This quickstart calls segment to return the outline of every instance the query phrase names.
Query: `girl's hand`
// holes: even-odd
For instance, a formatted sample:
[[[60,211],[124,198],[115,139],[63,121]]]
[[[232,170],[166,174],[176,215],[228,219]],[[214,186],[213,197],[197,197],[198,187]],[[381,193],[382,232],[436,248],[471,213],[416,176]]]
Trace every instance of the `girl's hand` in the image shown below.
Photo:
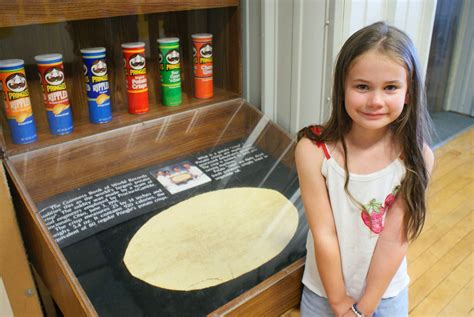
[[[336,317],[353,317],[352,310],[351,312],[351,307],[355,302],[355,301],[352,297],[345,295],[342,299],[334,303],[331,303],[331,307]]]
[[[355,316],[353,312],[351,311],[353,310],[348,309],[350,310],[343,315],[341,316],[344,317],[353,317]]]
[[[342,316],[344,317],[352,317],[356,316],[352,310],[351,309]],[[372,314],[368,315],[363,315],[366,316],[372,316]]]
[[[351,311],[353,310],[350,310],[344,314],[343,317],[353,317],[356,315]]]

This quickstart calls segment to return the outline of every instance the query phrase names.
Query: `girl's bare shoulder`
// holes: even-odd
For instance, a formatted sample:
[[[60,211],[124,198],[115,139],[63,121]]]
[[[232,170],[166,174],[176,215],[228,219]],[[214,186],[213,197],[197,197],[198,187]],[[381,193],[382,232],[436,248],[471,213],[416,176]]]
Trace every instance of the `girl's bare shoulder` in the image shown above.
[[[295,160],[298,167],[303,167],[307,166],[313,168],[316,166],[320,167],[324,159],[324,153],[321,147],[317,145],[314,141],[313,141],[308,138],[304,137],[299,140],[296,146],[295,153]]]

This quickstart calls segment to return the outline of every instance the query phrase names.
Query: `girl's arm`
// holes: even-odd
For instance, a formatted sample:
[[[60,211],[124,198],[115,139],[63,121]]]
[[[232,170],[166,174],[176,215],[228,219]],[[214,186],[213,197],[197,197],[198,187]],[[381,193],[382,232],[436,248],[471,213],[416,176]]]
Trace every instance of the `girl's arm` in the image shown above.
[[[371,316],[374,312],[391,280],[400,266],[403,259],[406,254],[408,245],[404,215],[404,203],[399,194],[386,216],[384,229],[380,235],[376,245],[367,276],[367,282],[365,291],[357,305],[358,309],[366,316]]]
[[[339,246],[334,222],[324,176],[321,173],[321,168],[324,157],[322,149],[320,149],[307,138],[302,138],[297,145],[295,153],[295,157],[299,180],[302,199],[304,204],[306,216],[314,241],[314,245],[317,267],[330,305],[337,316],[341,316],[346,312],[350,310],[351,306],[355,301],[347,295],[343,279]]]
[[[384,229],[380,235],[372,258],[367,277],[367,285],[364,293],[357,305],[359,309],[364,315],[369,316],[373,314],[390,282],[394,276],[407,252],[408,244],[407,237],[406,224],[404,220],[405,209],[405,205],[401,195],[398,195],[395,202],[386,216]],[[434,161],[433,153],[426,145],[423,154],[429,175],[431,173]]]

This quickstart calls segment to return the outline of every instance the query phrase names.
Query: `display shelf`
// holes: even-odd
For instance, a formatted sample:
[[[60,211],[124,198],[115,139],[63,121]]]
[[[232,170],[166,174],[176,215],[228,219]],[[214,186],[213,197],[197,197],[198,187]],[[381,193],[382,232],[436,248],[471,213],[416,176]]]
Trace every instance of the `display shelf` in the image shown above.
[[[157,119],[131,125],[118,129],[85,137],[72,142],[58,144],[53,146],[15,155],[9,157],[9,161],[34,202],[38,202],[55,194],[76,188],[88,183],[170,159],[207,148],[219,143],[230,141],[245,136],[256,123],[259,118],[258,112],[248,106],[244,107],[241,98],[217,103]],[[270,141],[266,141],[268,147]]]
[[[3,149],[6,155],[13,155],[73,140],[96,133],[106,131],[192,109],[201,106],[232,99],[241,95],[242,87],[241,80],[239,7],[226,7],[222,8],[157,13],[63,22],[49,25],[32,25],[0,28],[5,35],[4,44],[0,48],[0,59],[17,58],[24,60],[27,81],[38,137],[36,142],[25,145],[13,145],[4,111],[0,111],[0,121],[4,142]],[[64,70],[66,87],[72,111],[74,130],[71,134],[59,136],[50,134],[34,56],[51,52],[62,53],[64,61]],[[106,48],[106,54],[112,109],[112,121],[101,125],[91,124],[89,120],[80,48],[102,46]],[[143,41],[146,45],[145,52],[150,112],[140,115],[128,115],[128,104],[121,43]],[[161,102],[160,79],[158,56],[157,39],[165,36],[175,36],[180,38],[181,66],[183,101],[181,105],[173,107],[164,107]],[[191,34],[206,32],[213,34],[214,97],[209,99],[197,99],[193,97],[193,72]]]
[[[191,110],[208,105],[240,97],[239,95],[222,89],[215,89],[214,97],[209,99],[197,99],[187,94],[183,94],[183,102],[181,106],[167,107],[160,104],[150,103],[150,111],[144,114],[138,115],[129,114],[125,107],[119,107],[121,110],[114,112],[112,121],[102,124],[93,124],[89,122],[88,118],[81,118],[74,121],[74,131],[69,134],[60,136],[51,134],[48,129],[44,127],[38,131],[38,141],[33,143],[21,145],[12,143],[9,130],[5,130],[5,140],[8,156],[14,156],[21,153],[26,153],[38,149],[54,145],[63,144],[86,137],[124,127],[131,125],[144,124],[148,121]]]
[[[0,22],[0,27],[4,27],[45,23],[51,23],[76,20],[96,18],[102,18],[131,15],[163,12],[167,12],[235,6],[239,5],[239,0],[221,0],[217,1],[205,0],[190,0],[186,1],[172,0],[150,0],[137,2],[133,1],[105,0],[100,2],[88,0],[62,1],[57,1],[48,0],[44,1],[13,1],[2,4],[2,10]]]

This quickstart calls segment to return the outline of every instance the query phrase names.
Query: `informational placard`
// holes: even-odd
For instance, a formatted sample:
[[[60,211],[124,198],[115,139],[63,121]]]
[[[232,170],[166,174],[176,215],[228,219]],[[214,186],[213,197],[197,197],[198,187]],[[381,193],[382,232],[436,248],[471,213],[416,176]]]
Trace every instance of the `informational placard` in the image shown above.
[[[96,229],[111,226],[136,215],[149,211],[151,206],[167,199],[166,193],[153,182],[151,177],[145,174],[135,176],[125,177],[109,182],[103,182],[76,190],[68,195],[64,195],[64,199],[41,209],[40,214],[59,245],[63,246],[86,236]]]
[[[218,180],[228,177],[240,172],[244,168],[262,160],[267,159],[268,155],[252,145],[235,144],[235,145],[226,147],[220,150],[211,153],[198,156],[195,163],[209,173],[210,173],[213,179]]]
[[[60,247],[65,247],[101,231],[138,216],[167,207],[187,197],[189,190],[205,186],[213,187],[211,183],[222,181],[232,176],[251,171],[259,164],[269,160],[269,155],[254,145],[249,145],[242,142],[232,142],[188,157],[166,162],[158,166],[152,166],[124,174],[119,175],[54,196],[38,204],[39,213],[56,241]]]

